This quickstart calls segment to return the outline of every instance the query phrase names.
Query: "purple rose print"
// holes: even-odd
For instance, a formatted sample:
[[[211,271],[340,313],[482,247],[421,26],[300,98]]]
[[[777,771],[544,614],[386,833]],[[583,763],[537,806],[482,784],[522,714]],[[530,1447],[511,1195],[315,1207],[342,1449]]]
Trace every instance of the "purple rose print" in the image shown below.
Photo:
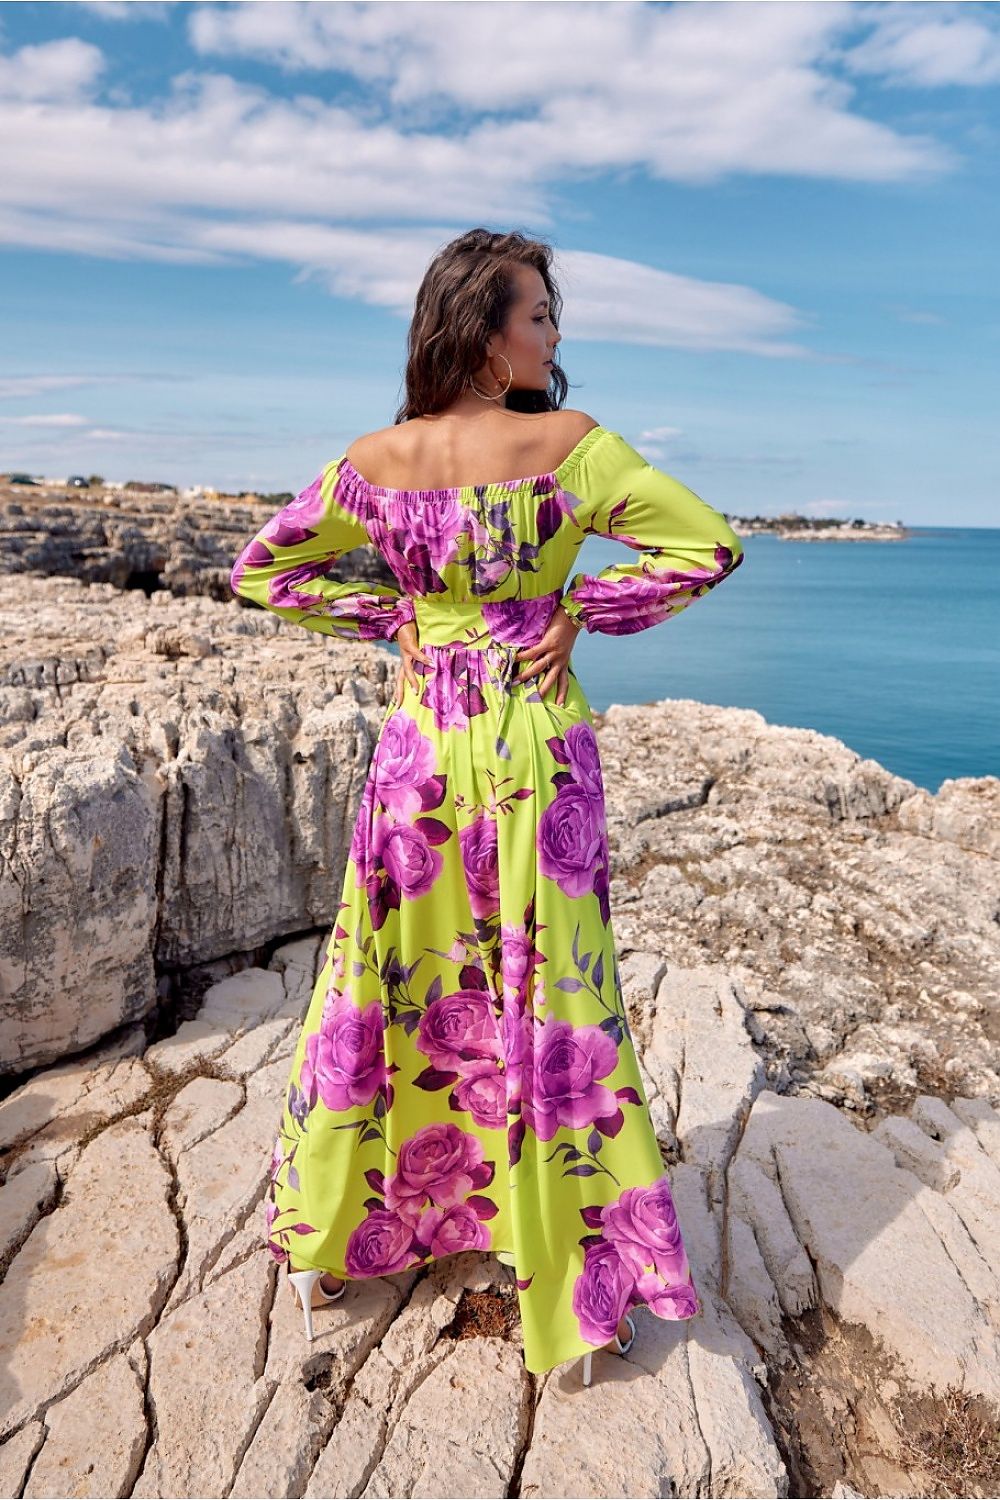
[[[313,528],[323,515],[322,480],[321,474],[267,523],[258,535],[273,546],[283,548],[300,544],[315,535]]]
[[[350,483],[350,476],[346,469],[337,474],[334,483],[333,496],[338,505],[351,516],[367,525],[377,515],[377,507],[372,504],[371,497],[363,486]]]
[[[458,560],[460,540],[468,525],[468,513],[456,495],[446,490],[417,492],[381,490],[368,486],[348,461],[343,466],[346,491],[355,493],[361,500],[367,493],[370,503],[366,524],[370,537],[395,576],[401,589],[408,595],[429,595],[446,591],[441,572]]]
[[[614,1072],[619,1060],[615,1043],[598,1024],[576,1027],[550,1013],[543,1022],[535,1021],[532,1059],[524,1074],[522,1112],[526,1126],[541,1140],[550,1140],[561,1126],[576,1130],[592,1125],[597,1119],[617,1115],[619,1104],[615,1092],[597,1081]]]
[[[581,722],[570,727],[565,733],[564,741],[572,777],[594,800],[603,804],[604,788],[598,743],[593,729],[589,723]]]
[[[450,730],[467,731],[470,719],[487,713],[488,705],[483,690],[483,652],[467,653],[429,644],[425,649],[433,662],[432,667],[417,660],[414,667],[425,679],[420,698],[421,708],[431,711],[435,729],[442,732]]]
[[[515,999],[506,999],[501,1018],[502,1051],[505,1061],[504,1107],[508,1115],[521,1115],[523,1108],[523,1094],[525,1070],[531,1058],[531,1048],[534,1019],[523,1003]]]
[[[558,590],[533,598],[483,602],[483,618],[494,640],[503,643],[514,643],[525,646],[536,644],[545,632],[559,596]]]
[[[426,836],[419,826],[396,822],[387,817],[378,816],[373,825],[371,850],[376,864],[383,866],[390,881],[408,900],[414,900],[428,893],[443,868],[443,855],[430,845]]]
[[[502,924],[500,929],[502,978],[505,999],[526,998],[531,979],[541,959],[525,924]]]
[[[357,884],[361,886],[366,884],[375,866],[371,850],[372,828],[376,800],[374,778],[369,772],[365,785],[357,817],[355,823],[349,852],[349,856],[355,867]]]
[[[646,1305],[660,1317],[679,1320],[694,1316],[700,1311],[697,1293],[692,1280],[676,1285],[666,1285],[653,1273],[647,1273],[636,1280],[632,1305]]]
[[[369,1104],[386,1080],[381,1002],[374,1000],[361,1009],[342,996],[335,996],[324,1007],[319,1031],[307,1036],[300,1078],[303,1093],[310,1098],[315,1087],[318,1098],[329,1111],[336,1111]]]
[[[451,1123],[426,1125],[401,1143],[396,1159],[396,1170],[386,1178],[378,1167],[369,1167],[364,1176],[374,1194],[365,1200],[366,1218],[351,1231],[345,1261],[349,1275],[384,1275],[430,1258],[464,1250],[489,1248],[493,1239],[484,1222],[497,1215],[498,1205],[479,1191],[493,1182],[495,1163],[484,1159],[483,1146],[476,1136]]]
[[[417,506],[405,495],[390,497],[384,508],[385,525],[405,542],[407,549],[412,545],[424,548],[434,570],[438,573],[457,559],[460,539],[467,528],[469,513],[458,497],[439,491],[422,497]]]
[[[651,1264],[658,1276],[675,1283],[687,1279],[688,1265],[669,1185],[664,1178],[651,1185],[625,1189],[617,1202],[605,1208],[602,1215],[604,1237],[615,1245],[622,1258],[637,1277]]]
[[[596,1344],[609,1342],[626,1307],[646,1305],[660,1317],[678,1320],[696,1315],[700,1308],[691,1270],[683,1245],[666,1174],[649,1185],[625,1188],[614,1203],[587,1206],[579,1210],[586,1224],[599,1232],[585,1235],[579,1242],[584,1246],[584,1266],[574,1284],[572,1303],[584,1341]]]
[[[515,998],[505,1000],[501,1021],[502,1048],[509,1073],[519,1072],[528,1060],[533,1037],[534,1017],[526,1008],[523,1002]]]
[[[414,1234],[412,1226],[404,1222],[396,1213],[383,1209],[374,1209],[369,1212],[364,1220],[352,1230],[347,1242],[345,1257],[345,1267],[348,1275],[354,1278],[389,1275],[407,1268],[421,1257],[411,1251]]]
[[[595,883],[595,872],[603,864],[605,840],[604,817],[599,803],[582,785],[572,783],[561,787],[555,799],[543,812],[538,823],[536,838],[540,873],[556,882],[566,896],[577,897],[592,893]]]
[[[436,569],[426,544],[412,541],[405,532],[388,527],[383,519],[377,513],[369,523],[369,535],[407,597],[427,596],[445,592],[445,585]]]
[[[455,1086],[454,1093],[455,1102],[461,1110],[470,1114],[474,1123],[478,1126],[491,1129],[505,1127],[507,1123],[507,1089],[504,1072],[497,1070],[496,1065],[483,1063],[478,1066],[484,1071],[470,1072]]]
[[[405,820],[440,802],[436,776],[436,753],[434,744],[407,713],[397,709],[384,725],[373,758],[373,777],[376,796],[387,810],[397,818]],[[432,796],[428,797],[426,790],[428,783],[435,783]]]
[[[385,721],[370,767],[352,835],[350,850],[357,886],[367,889],[370,915],[374,929],[381,930],[391,910],[398,910],[401,899],[415,900],[429,893],[444,867],[444,857],[436,847],[450,840],[453,831],[446,822],[428,815],[428,810],[439,806],[445,797],[446,777],[437,773],[434,746],[409,716],[399,711]]]
[[[267,605],[273,608],[306,607],[324,604],[324,595],[319,592],[310,592],[299,587],[327,573],[334,559],[330,557],[323,557],[299,565],[271,578],[267,590]],[[348,602],[352,612],[364,609],[365,600],[355,599]],[[273,564],[273,557],[269,552],[266,559],[261,556],[257,565],[264,566]],[[253,565],[256,560],[252,557],[244,560],[247,565]]]
[[[581,1338],[590,1343],[603,1345],[612,1339],[622,1316],[629,1304],[634,1288],[634,1278],[621,1259],[614,1246],[606,1243],[586,1245],[583,1269],[573,1285],[572,1308],[578,1319]]]
[[[484,1153],[482,1144],[477,1137],[451,1123],[430,1123],[403,1142],[398,1153],[396,1169],[385,1181],[385,1205],[415,1227],[423,1210],[429,1202],[442,1209],[451,1208],[466,1198],[477,1184],[477,1168],[483,1163]]]
[[[551,778],[558,791],[555,800],[544,810],[536,831],[540,873],[556,881],[567,896],[575,897],[595,893],[604,926],[610,922],[610,856],[608,844],[604,788],[597,740],[590,723],[583,722],[569,727],[564,737],[554,736],[545,742],[560,768]]]
[[[588,630],[614,635],[631,634],[661,623],[729,575],[736,565],[732,548],[719,544],[714,549],[714,566],[681,570],[665,568],[640,575],[621,573],[612,578],[588,577],[573,590],[573,599],[585,610]],[[638,540],[623,533],[615,533],[616,539],[641,550]]]
[[[416,1046],[437,1070],[472,1074],[471,1065],[487,1061],[494,1063],[500,1052],[500,1042],[496,1017],[490,997],[485,989],[467,989],[440,997],[429,1004],[420,1019],[416,1037]]]
[[[433,1207],[426,1210],[421,1222],[420,1233],[421,1241],[428,1244],[432,1255],[440,1256],[463,1251],[488,1249],[492,1241],[492,1236],[475,1211],[466,1204],[459,1204],[444,1212]]]
[[[459,836],[464,872],[473,915],[479,919],[495,916],[499,911],[500,900],[497,831],[495,818],[482,816],[460,830]]]

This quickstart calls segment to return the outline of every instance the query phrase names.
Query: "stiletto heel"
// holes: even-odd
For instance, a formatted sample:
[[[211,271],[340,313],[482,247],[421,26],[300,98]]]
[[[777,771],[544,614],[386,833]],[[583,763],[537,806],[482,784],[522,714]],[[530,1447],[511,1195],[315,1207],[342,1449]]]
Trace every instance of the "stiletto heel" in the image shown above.
[[[629,1351],[635,1342],[636,1334],[636,1326],[632,1317],[629,1313],[625,1313],[624,1317],[630,1329],[630,1335],[627,1341],[623,1343],[616,1332],[614,1338],[614,1347],[616,1352],[623,1355]],[[582,1382],[585,1387],[591,1386],[591,1371],[592,1351],[588,1351],[583,1357]]]
[[[288,1271],[288,1279],[293,1295],[302,1307],[304,1316],[305,1336],[308,1341],[313,1341],[314,1335],[312,1316],[312,1298],[313,1290],[324,1273],[322,1270],[309,1269],[304,1271]],[[346,1281],[334,1292],[327,1292],[320,1283],[320,1293],[326,1303],[339,1300],[346,1293]]]

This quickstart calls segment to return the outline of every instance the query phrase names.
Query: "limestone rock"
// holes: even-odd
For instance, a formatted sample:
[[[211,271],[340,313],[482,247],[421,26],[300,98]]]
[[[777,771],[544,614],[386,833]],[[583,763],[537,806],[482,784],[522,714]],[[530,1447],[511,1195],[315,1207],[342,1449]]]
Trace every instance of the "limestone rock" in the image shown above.
[[[512,1270],[484,1252],[444,1257],[423,1270],[350,1283],[345,1300],[316,1310],[316,1340],[308,1344],[281,1269],[265,1249],[263,1193],[300,1010],[323,951],[315,938],[277,950],[268,970],[205,995],[218,1045],[192,1047],[179,1068],[134,1056],[125,1040],[39,1074],[5,1101],[15,1166],[45,1127],[46,1096],[76,1149],[26,1163],[0,1190],[36,1220],[21,1245],[15,1237],[0,1297],[0,1333],[10,1352],[0,1473],[6,1493],[262,1494],[507,1494],[515,1486],[523,1496],[691,1493],[787,1496],[791,1483],[768,1415],[781,1399],[783,1371],[815,1392],[844,1492],[870,1493],[871,1458],[848,1435],[878,1432],[879,1474],[907,1477],[907,1453],[890,1417],[889,1390],[935,1401],[952,1380],[1000,1412],[999,1112],[982,1098],[922,1096],[866,1133],[832,1102],[767,1087],[754,1028],[764,1011],[743,1004],[744,983],[703,963],[689,970],[640,949],[623,959],[623,978],[644,1068],[670,1126],[667,1169],[704,1312],[674,1324],[637,1309],[638,1342],[626,1357],[596,1352],[592,1387],[582,1388],[579,1359],[532,1378],[523,1368]],[[815,1338],[817,1319],[879,1352],[854,1363],[855,1394],[831,1381]],[[114,1081],[123,1063],[137,1064],[158,1080],[145,1108]],[[228,1077],[217,1071],[233,1047],[266,1061]],[[807,1451],[815,1431],[792,1405],[780,1417]],[[491,1309],[489,1329],[467,1321],[476,1297]],[[103,1101],[81,1136],[74,1133],[90,1098]]]
[[[67,1394],[79,1380],[154,1326],[176,1274],[179,1237],[167,1200],[169,1176],[148,1135],[148,1121],[137,1115],[109,1126],[84,1149],[55,1211],[38,1221],[15,1257],[0,1288],[0,1343],[21,1355],[0,1372],[0,1437],[13,1431],[42,1406]]]
[[[22,580],[0,574],[0,994],[0,1068],[8,1072],[41,1066],[87,1046],[122,1024],[147,1017],[158,1007],[157,966],[177,969],[219,960],[330,923],[337,903],[353,827],[395,658],[387,648],[328,640],[236,602],[129,591],[62,577],[33,579],[31,627],[25,623]],[[164,649],[165,632],[199,641],[195,651]]]
[[[49,1496],[102,1497],[130,1494],[146,1449],[147,1431],[144,1407],[145,1355],[139,1343],[136,1358],[142,1361],[138,1370],[127,1354],[112,1355],[63,1399],[52,1404],[45,1412],[46,1439],[22,1494],[42,1500]]]

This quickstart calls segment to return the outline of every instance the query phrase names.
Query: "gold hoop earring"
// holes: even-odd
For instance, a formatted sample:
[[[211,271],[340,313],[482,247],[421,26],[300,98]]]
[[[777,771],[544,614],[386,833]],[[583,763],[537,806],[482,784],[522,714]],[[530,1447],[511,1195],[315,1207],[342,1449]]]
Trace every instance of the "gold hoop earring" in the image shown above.
[[[504,389],[493,395],[487,395],[479,390],[474,381],[474,377],[470,374],[467,383],[482,399],[491,400],[498,400],[509,391],[513,378],[513,373],[511,364],[505,355],[501,354],[498,356],[503,359],[508,366],[509,376],[507,385]]]

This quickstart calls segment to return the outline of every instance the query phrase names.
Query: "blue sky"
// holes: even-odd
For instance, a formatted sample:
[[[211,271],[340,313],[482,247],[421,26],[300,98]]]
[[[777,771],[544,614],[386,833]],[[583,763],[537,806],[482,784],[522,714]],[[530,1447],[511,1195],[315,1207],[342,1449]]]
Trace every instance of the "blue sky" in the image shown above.
[[[1000,10],[996,5],[820,3],[250,4],[66,3],[0,5],[0,315],[5,331],[0,380],[0,467],[56,475],[79,472],[241,488],[298,489],[360,433],[390,424],[400,393],[412,296],[435,249],[473,224],[537,234],[553,243],[564,300],[560,357],[571,383],[567,404],[588,411],[728,514],[802,512],[943,525],[998,526],[997,465]]]

